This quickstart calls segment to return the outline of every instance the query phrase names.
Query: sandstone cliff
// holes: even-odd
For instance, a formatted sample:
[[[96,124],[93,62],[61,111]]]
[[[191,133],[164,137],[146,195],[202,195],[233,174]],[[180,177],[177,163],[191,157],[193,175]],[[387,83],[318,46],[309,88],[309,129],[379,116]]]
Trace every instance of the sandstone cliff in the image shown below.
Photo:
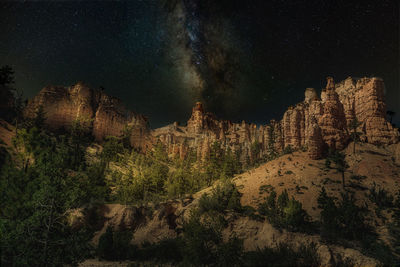
[[[259,126],[244,122],[236,123],[226,120],[219,120],[211,113],[206,112],[200,102],[196,103],[186,126],[181,126],[176,123],[153,130],[148,129],[147,120],[144,116],[128,111],[119,99],[109,96],[98,90],[94,90],[80,82],[71,87],[60,87],[50,86],[45,88],[34,98],[28,104],[24,114],[28,117],[33,117],[39,106],[43,106],[46,116],[46,122],[50,128],[57,129],[62,127],[66,128],[75,120],[79,119],[87,123],[97,141],[101,141],[107,136],[119,136],[128,129],[130,130],[130,141],[133,147],[146,151],[157,142],[163,143],[169,155],[185,158],[188,153],[193,153],[200,159],[205,159],[209,156],[211,144],[218,141],[223,148],[239,155],[241,161],[252,161],[256,157],[267,157],[274,153],[281,153],[285,148],[300,149],[308,149],[310,158],[315,159],[321,158],[329,149],[344,149],[350,140],[350,133],[349,124],[355,117],[362,123],[358,130],[362,134],[361,138],[363,142],[379,145],[393,144],[399,142],[399,132],[386,119],[386,107],[384,95],[384,82],[379,78],[370,78],[354,79],[350,77],[335,85],[333,78],[328,77],[326,87],[322,91],[320,97],[313,88],[306,88],[304,101],[288,108],[280,121],[271,120],[269,124]],[[254,150],[255,144],[259,148]]]
[[[106,95],[104,92],[90,88],[82,83],[78,83],[70,87],[48,86],[41,90],[39,94],[29,101],[24,112],[26,117],[34,117],[36,112],[41,105],[45,113],[46,123],[50,129],[68,128],[75,120],[80,120],[87,126],[97,141],[101,141],[108,136],[119,136],[123,134],[123,131],[130,131],[130,140],[132,146],[140,149],[144,149],[147,143],[149,132],[147,120],[143,115],[137,114],[127,110],[123,104],[119,99]]]
[[[176,124],[157,129],[153,133],[154,137],[164,143],[170,155],[184,157],[190,149],[194,151],[199,158],[204,159],[208,156],[211,144],[218,141],[224,150],[229,148],[234,152],[239,153],[241,160],[252,159],[253,155],[251,151],[252,144],[258,143],[260,148],[260,157],[269,155],[273,149],[276,153],[282,152],[287,147],[294,149],[304,148],[309,150],[309,156],[313,159],[321,158],[328,148],[341,150],[346,147],[350,139],[349,123],[356,117],[361,124],[358,131],[362,133],[361,139],[365,142],[378,145],[387,145],[399,142],[399,132],[386,119],[386,108],[384,96],[384,82],[379,78],[364,78],[356,80],[350,77],[336,85],[332,77],[328,77],[326,86],[319,97],[313,88],[306,88],[304,101],[294,106],[289,107],[280,121],[273,120],[267,125],[258,126],[244,122],[240,123],[233,123],[229,121],[219,120],[212,114],[205,112],[201,103],[197,102],[185,128]]]

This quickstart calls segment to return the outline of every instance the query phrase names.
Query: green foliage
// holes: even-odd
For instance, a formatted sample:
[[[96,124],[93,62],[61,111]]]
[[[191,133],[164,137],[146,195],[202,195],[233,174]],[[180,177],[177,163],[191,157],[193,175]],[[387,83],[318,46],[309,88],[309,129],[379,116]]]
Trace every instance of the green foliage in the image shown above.
[[[285,147],[283,151],[283,154],[291,154],[295,151],[294,150],[291,145],[289,145]]]
[[[103,150],[101,154],[101,159],[107,166],[108,167],[110,162],[118,160],[118,154],[122,152],[123,152],[123,145],[119,139],[115,137],[111,136],[105,139],[105,143],[103,145]]]
[[[130,255],[129,256],[130,249],[131,251],[130,241],[132,237],[132,233],[127,231],[113,231],[111,227],[109,226],[104,234],[100,236],[100,237],[97,249],[97,254],[100,259],[111,260],[123,260],[127,259]]]
[[[345,173],[347,169],[349,166],[347,163],[345,158],[346,156],[343,152],[337,151],[333,151],[335,152],[331,152],[327,160],[326,161],[326,165],[330,167],[330,163],[333,162],[335,165],[335,169],[342,174],[342,183],[343,189],[345,186]]]
[[[109,186],[115,188],[110,199],[124,204],[150,201],[156,201],[168,198],[181,197],[187,194],[193,193],[205,187],[209,186],[216,180],[220,179],[225,180],[230,178],[241,170],[241,165],[237,157],[229,148],[225,151],[221,149],[220,143],[216,142],[212,144],[210,155],[204,162],[198,162],[195,153],[189,150],[186,158],[182,160],[178,158],[172,159],[168,158],[165,147],[160,141],[155,147],[151,154],[144,155],[133,151],[130,155],[121,153],[115,158],[109,157],[109,162],[117,160],[121,162],[124,166],[132,164],[134,167],[124,174],[113,172],[108,168],[107,175],[110,177],[109,182]]]
[[[369,194],[367,196],[371,201],[377,205],[379,209],[383,209],[392,207],[393,205],[394,197],[383,188],[379,187],[377,187],[375,181],[372,186],[369,190]]]
[[[274,128],[271,126],[269,126],[268,129],[268,133],[270,138],[269,139],[267,151],[268,151],[268,156],[267,156],[269,160],[276,158],[277,154],[275,147],[276,138],[276,134]]]
[[[44,125],[46,119],[46,115],[44,109],[42,105],[41,104],[38,108],[38,109],[35,114],[35,116],[32,122],[32,126],[38,128],[36,129],[41,129],[45,126]]]
[[[23,105],[22,104],[22,91],[18,90],[13,86],[14,82],[14,71],[10,66],[6,65],[1,67],[0,68],[0,118],[1,118],[11,123],[14,120],[21,117]]]
[[[131,127],[133,126],[126,125],[122,131],[121,141],[124,148],[129,149],[133,148],[131,146],[130,140],[133,128]]]
[[[244,262],[243,266],[266,266],[266,264],[269,266],[320,266],[320,259],[318,256],[316,245],[313,243],[306,245],[302,244],[299,248],[295,249],[284,243],[279,243],[276,248],[271,248],[267,247],[254,251],[246,252],[244,256]]]
[[[67,264],[76,264],[89,254],[90,247],[88,242],[91,238],[90,233],[84,230],[80,231],[72,230],[67,221],[68,210],[79,207],[92,198],[92,184],[85,170],[85,163],[83,159],[78,165],[74,159],[74,154],[70,152],[75,149],[70,135],[56,137],[36,128],[19,129],[16,137],[13,141],[18,160],[14,162],[9,159],[7,163],[0,169],[0,193],[1,197],[0,216],[0,234],[2,238],[2,265],[18,265],[45,266],[59,266]]]
[[[392,252],[390,247],[383,242],[377,238],[377,235],[367,234],[362,235],[360,242],[361,244],[361,252],[366,255],[373,258],[377,259],[382,265],[383,266],[396,266],[398,263],[400,259],[397,255],[397,258]]]
[[[100,236],[97,249],[97,253],[100,259],[112,260],[114,259],[113,250],[113,234],[112,227],[108,226],[110,227],[107,227],[106,232]]]
[[[110,228],[101,236],[98,249],[99,256],[104,259],[121,260],[129,259],[140,263],[140,266],[146,262],[150,261],[152,265],[156,265],[166,263],[181,266],[265,266],[266,262],[270,266],[319,266],[320,261],[315,244],[306,245],[302,245],[295,249],[286,244],[281,243],[275,248],[265,248],[249,252],[244,252],[243,241],[235,236],[231,236],[226,242],[223,241],[222,232],[224,225],[211,214],[203,214],[197,210],[193,210],[187,221],[184,222],[182,235],[174,239],[166,239],[154,244],[146,243],[139,248],[133,245],[129,245],[129,239],[126,234],[122,234],[120,245],[115,244],[116,234]],[[121,254],[116,250],[121,250],[126,253]]]
[[[356,201],[353,194],[347,192],[341,194],[341,199],[337,200],[328,196],[324,187],[323,187],[318,198],[318,207],[321,208],[321,236],[329,241],[338,241],[339,239],[354,240],[362,250],[363,253],[378,260],[386,266],[391,266],[397,261],[392,253],[390,248],[377,238],[377,235],[371,231],[371,228],[367,225],[365,221],[368,210],[360,207],[356,205]],[[396,239],[394,239],[392,244],[396,244]],[[392,225],[388,226],[390,230]],[[397,229],[391,228],[395,231]]]
[[[369,231],[369,227],[365,223],[365,216],[366,210],[356,205],[356,201],[353,194],[347,192],[341,194],[341,199],[336,203],[334,198],[328,196],[324,187],[322,187],[318,200],[318,206],[321,210],[321,227],[322,235],[330,239],[337,237],[342,237],[348,239],[359,239],[364,234]]]
[[[260,144],[257,140],[252,143],[250,148],[251,158],[252,164],[254,164],[258,162],[260,158],[261,146],[261,142]]]
[[[285,225],[292,229],[297,229],[302,226],[306,222],[307,214],[303,208],[301,202],[297,201],[293,198],[288,201],[288,202],[286,206],[283,211],[284,213],[284,218],[283,220]]]
[[[159,142],[155,145],[154,150],[152,154],[153,154],[154,159],[163,162],[169,162],[168,155],[166,151],[166,148],[164,144],[160,142]]]
[[[353,154],[355,154],[356,150],[356,144],[360,141],[360,137],[362,134],[362,133],[357,131],[358,129],[362,124],[362,123],[358,121],[357,117],[356,117],[349,123],[348,127],[350,130],[350,136],[353,142]]]
[[[239,173],[241,169],[241,165],[239,161],[238,156],[233,153],[229,147],[225,152],[221,147],[221,143],[216,141],[211,145],[209,158],[203,163],[205,170],[205,176],[207,187],[211,185],[213,181],[222,178],[224,179],[233,177],[234,174]]]
[[[70,129],[69,128],[69,133],[67,137],[68,138],[67,142],[68,142],[71,148],[72,155],[71,160],[71,164],[76,171],[81,167],[85,160],[85,152],[84,148],[86,148],[90,141],[90,130],[88,126],[91,120],[81,118],[74,121],[73,122]]]
[[[222,225],[212,217],[201,217],[200,213],[194,211],[191,215],[188,221],[184,225],[183,239],[184,245],[182,250],[184,263],[196,266],[212,265],[215,266],[227,266],[231,265],[236,266],[240,265],[243,248],[242,240],[232,236],[227,243],[224,243],[222,237]]]
[[[296,231],[305,229],[308,223],[308,216],[306,212],[302,207],[301,203],[293,198],[293,196],[290,200],[287,191],[285,190],[280,194],[278,198],[276,192],[272,190],[264,203],[261,203],[259,207],[259,213],[265,216],[268,221],[273,225],[277,227],[282,227],[291,230]]]
[[[391,238],[391,240],[390,240],[395,252],[399,255],[400,253],[400,190],[397,194],[396,200],[394,202],[394,208],[393,210],[392,221],[389,225],[389,231]]]
[[[182,238],[177,237],[179,238],[161,240],[159,243],[154,243],[152,244],[148,243],[144,243],[140,249],[134,247],[129,250],[134,252],[130,254],[130,259],[133,260],[145,261],[149,260],[162,263],[165,262],[172,263],[176,263],[181,262],[183,258],[182,251],[182,247],[184,246]]]
[[[240,199],[241,195],[233,183],[229,182],[225,182],[221,185],[219,185],[213,189],[211,194],[203,194],[199,201],[199,209],[201,213],[212,211],[216,211],[223,214],[225,210],[232,210],[238,212],[242,212],[242,207],[240,203]]]

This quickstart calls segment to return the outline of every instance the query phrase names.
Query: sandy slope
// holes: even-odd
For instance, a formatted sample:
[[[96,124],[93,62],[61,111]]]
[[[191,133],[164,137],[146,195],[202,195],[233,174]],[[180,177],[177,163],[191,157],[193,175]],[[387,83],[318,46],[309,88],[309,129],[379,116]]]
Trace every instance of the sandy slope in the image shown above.
[[[264,164],[257,168],[235,177],[234,181],[243,194],[242,199],[242,205],[250,205],[256,208],[264,199],[269,193],[270,185],[279,193],[286,189],[290,195],[302,202],[303,206],[306,210],[314,219],[318,219],[319,213],[317,206],[317,197],[323,185],[330,196],[331,195],[339,197],[342,190],[342,182],[341,174],[337,172],[334,168],[328,170],[325,166],[325,160],[310,160],[307,156],[306,152],[294,152]],[[349,166],[345,174],[345,178],[346,190],[356,192],[356,198],[361,201],[367,201],[365,195],[370,187],[375,183],[394,195],[400,188],[400,162],[394,158],[392,150],[396,149],[395,145],[385,148],[381,148],[368,144],[363,144],[357,147],[357,152],[353,156],[351,146],[346,150],[346,160]],[[353,175],[366,177],[361,180],[351,179]]]
[[[317,198],[323,185],[326,189],[329,195],[339,196],[343,190],[341,182],[341,174],[334,169],[326,169],[324,160],[310,160],[305,152],[295,152],[266,163],[255,169],[236,176],[234,181],[243,195],[241,201],[243,205],[250,205],[256,208],[267,197],[272,186],[279,193],[286,189],[290,195],[302,202],[303,206],[314,220],[318,220],[320,211],[317,206]],[[366,203],[371,211],[369,219],[372,224],[376,226],[382,240],[388,240],[387,225],[374,215],[374,204],[369,201],[366,194],[371,186],[375,183],[394,195],[400,188],[400,159],[394,152],[399,149],[398,145],[382,148],[366,144],[357,147],[357,153],[353,156],[351,146],[346,150],[346,157],[349,167],[345,174],[346,180],[346,190],[354,192],[360,205]],[[104,226],[96,235],[94,240],[95,244],[100,235],[104,232],[107,225],[111,225],[117,228],[130,225],[133,233],[133,243],[139,245],[145,241],[153,242],[177,236],[173,228],[179,228],[192,209],[197,206],[198,200],[203,193],[209,192],[212,188],[207,188],[193,195],[193,199],[177,200],[170,201],[148,207],[137,207],[133,208],[121,205],[109,205],[103,215],[106,219]],[[301,233],[294,233],[276,229],[267,222],[256,221],[244,216],[227,213],[227,218],[229,225],[224,231],[224,237],[227,238],[233,233],[244,240],[245,250],[253,250],[259,247],[274,246],[281,242],[285,242],[296,246],[304,242],[309,243],[314,242],[323,261],[323,265],[329,265],[332,258],[336,255],[340,254],[342,258],[350,258],[357,266],[375,266],[377,262],[354,249],[324,244],[318,235],[309,235]],[[362,180],[351,179],[352,175],[365,176]],[[150,215],[146,215],[145,209],[150,209],[154,212]],[[171,217],[176,226],[171,227]]]

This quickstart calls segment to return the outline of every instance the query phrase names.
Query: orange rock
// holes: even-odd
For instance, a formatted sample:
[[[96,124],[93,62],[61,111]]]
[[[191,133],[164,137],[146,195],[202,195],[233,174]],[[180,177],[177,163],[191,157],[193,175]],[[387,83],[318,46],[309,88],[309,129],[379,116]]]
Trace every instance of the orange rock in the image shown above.
[[[75,119],[88,118],[88,122],[97,141],[102,141],[107,135],[120,136],[126,128],[131,129],[130,140],[132,145],[145,151],[150,149],[159,141],[164,144],[169,155],[175,157],[185,158],[190,151],[194,152],[198,158],[204,160],[209,156],[211,145],[215,142],[219,142],[222,149],[237,153],[242,161],[252,157],[251,148],[254,143],[258,142],[260,146],[260,156],[269,154],[272,144],[275,151],[279,153],[286,147],[290,146],[295,149],[307,146],[309,155],[312,159],[321,158],[328,147],[335,149],[343,149],[349,142],[349,124],[355,117],[363,124],[360,129],[366,142],[374,144],[393,144],[399,142],[399,132],[386,119],[386,108],[384,96],[384,85],[382,80],[378,78],[364,78],[356,80],[350,77],[335,85],[333,78],[328,77],[326,87],[322,90],[320,99],[313,88],[306,88],[304,101],[290,108],[285,112],[281,121],[271,120],[269,124],[259,126],[245,122],[235,123],[225,120],[219,120],[211,113],[205,111],[202,103],[197,102],[192,110],[192,114],[185,127],[176,123],[153,130],[149,129],[146,117],[126,110],[120,100],[109,96],[100,91],[91,89],[84,84],[80,83],[68,88],[50,86],[45,88],[33,99],[29,102],[25,112],[26,116],[32,117],[39,106],[43,105],[47,116],[46,123],[52,128],[68,127]]]
[[[97,141],[101,141],[108,136],[121,136],[125,128],[131,128],[130,142],[132,146],[139,148],[144,149],[148,138],[149,132],[147,120],[144,116],[128,111],[120,100],[114,97],[110,97],[101,91],[90,88],[81,82],[75,85],[70,87],[50,86],[46,87],[39,92],[39,94],[29,101],[27,106],[24,112],[26,117],[34,117],[36,112],[41,105],[44,110],[46,119],[44,123],[51,129],[69,128],[74,121],[78,120],[85,124]]]

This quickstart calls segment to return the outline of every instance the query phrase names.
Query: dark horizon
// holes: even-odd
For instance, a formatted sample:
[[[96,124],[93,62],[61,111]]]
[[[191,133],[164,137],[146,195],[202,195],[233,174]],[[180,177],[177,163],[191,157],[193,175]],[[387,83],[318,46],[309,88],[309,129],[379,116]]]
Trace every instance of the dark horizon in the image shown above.
[[[95,88],[104,87],[107,94],[120,98],[129,109],[148,117],[152,129],[178,121],[184,124],[190,116],[192,106],[197,101],[202,101],[208,111],[215,113],[218,118],[239,122],[243,120],[250,123],[265,124],[272,119],[281,119],[287,107],[302,101],[306,87],[314,87],[318,93],[325,87],[325,78],[332,75],[337,83],[348,77],[381,77],[385,82],[387,108],[395,111],[400,106],[399,21],[399,4],[395,1],[303,1],[294,2],[276,1],[219,1],[148,1],[71,2],[4,2],[0,4],[0,26],[1,34],[0,51],[1,65],[11,65],[15,71],[16,87],[23,90],[25,96],[31,98],[49,84],[70,86],[81,80]],[[400,125],[400,113],[394,117],[395,124]]]

